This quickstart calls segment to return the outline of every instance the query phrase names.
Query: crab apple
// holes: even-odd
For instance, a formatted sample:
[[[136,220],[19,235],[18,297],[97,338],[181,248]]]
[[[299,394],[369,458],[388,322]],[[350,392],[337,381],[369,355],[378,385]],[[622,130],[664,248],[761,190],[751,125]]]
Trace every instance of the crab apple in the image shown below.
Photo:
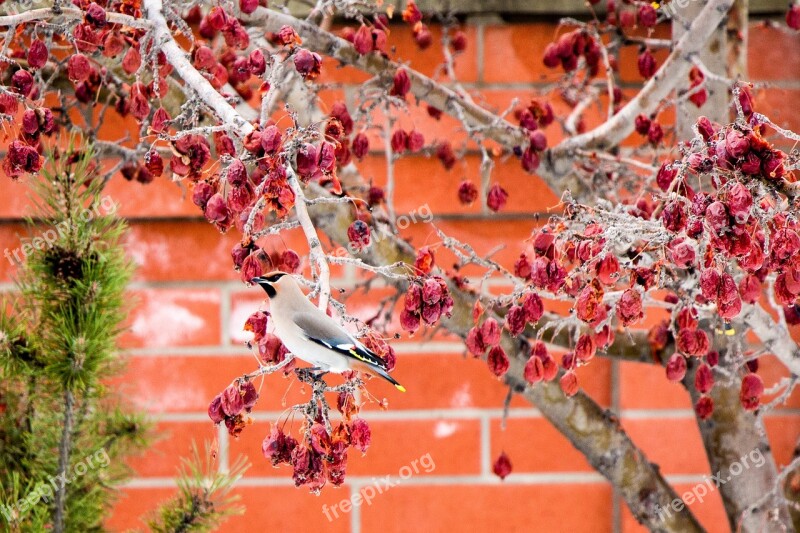
[[[643,26],[647,28],[651,28],[655,26],[657,21],[657,13],[655,8],[651,4],[647,3],[640,3],[638,10],[637,15],[639,23]]]
[[[305,80],[313,80],[320,74],[321,62],[322,60],[319,54],[304,49],[300,49],[294,56],[294,64],[297,71]]]
[[[18,70],[12,75],[11,84],[12,89],[17,93],[25,97],[30,95],[34,87],[34,78],[27,70],[22,69]]]
[[[679,353],[675,353],[669,359],[666,366],[666,375],[669,380],[677,382],[683,380],[686,374],[687,369],[687,365],[685,357]]]
[[[645,49],[638,57],[637,64],[640,75],[644,78],[647,79],[651,78],[655,73],[658,67],[655,59],[649,49]]]
[[[369,27],[365,25],[361,25],[359,29],[355,33],[353,40],[353,45],[355,49],[359,54],[364,55],[370,53],[373,49],[373,44],[372,33]]]
[[[452,47],[455,52],[462,52],[466,49],[467,45],[467,38],[465,33],[461,30],[457,30],[451,38],[450,42]]]
[[[695,389],[702,394],[708,393],[712,388],[714,383],[714,379],[712,371],[709,365],[705,364],[701,364],[697,369],[695,375]]]
[[[431,33],[427,26],[420,22],[414,26],[413,35],[414,40],[420,50],[424,50],[428,48],[432,43],[433,38]]]
[[[617,304],[616,309],[617,316],[620,320],[623,326],[628,326],[642,319],[644,315],[642,307],[642,302],[641,297],[638,291],[634,289],[628,289],[624,291]]]
[[[745,376],[742,380],[740,391],[740,402],[745,409],[752,411],[757,409],[760,403],[760,398],[764,391],[764,385],[762,379],[757,374],[751,373]]]
[[[788,27],[795,30],[800,30],[800,3],[792,3],[789,8],[786,15],[786,22]]]
[[[456,162],[456,157],[451,144],[447,141],[443,141],[437,146],[436,155],[446,170],[450,170],[454,166]]]
[[[494,184],[490,189],[487,196],[487,205],[492,211],[496,212],[501,210],[506,205],[508,197],[508,193],[498,184]]]
[[[513,305],[508,311],[505,318],[505,326],[506,328],[512,336],[518,336],[525,328],[527,321],[527,315],[523,307],[518,305]]]
[[[507,454],[503,451],[498,457],[493,464],[492,469],[493,473],[497,476],[503,481],[513,470],[512,464]]]
[[[494,346],[489,351],[487,358],[487,364],[494,375],[498,377],[505,375],[508,370],[510,363],[507,355],[501,346]]]
[[[562,390],[566,396],[571,397],[578,393],[578,381],[576,373],[571,370],[564,373],[560,380],[560,386]]]
[[[354,250],[362,250],[369,246],[370,242],[370,228],[363,220],[355,220],[348,228],[347,233],[350,244]]]
[[[649,130],[651,124],[651,120],[647,116],[643,114],[639,114],[635,119],[635,131],[641,135],[646,135]]]
[[[390,95],[397,96],[403,98],[409,91],[411,87],[411,82],[408,73],[405,68],[400,68],[394,74],[392,87],[390,91]]]
[[[470,205],[474,203],[477,199],[479,194],[477,186],[473,182],[468,180],[463,180],[459,185],[458,192],[458,196],[459,200],[462,205]]]
[[[25,173],[29,173],[33,174],[40,171],[42,164],[42,159],[36,149],[18,140],[14,140],[10,144],[3,162],[3,169],[9,177],[15,178]]]
[[[712,416],[714,407],[713,399],[708,396],[702,396],[697,402],[694,407],[696,415],[702,420],[706,420]]]
[[[49,56],[49,52],[44,42],[39,39],[34,39],[29,46],[27,54],[28,63],[31,69],[37,70],[43,67],[46,63]]]

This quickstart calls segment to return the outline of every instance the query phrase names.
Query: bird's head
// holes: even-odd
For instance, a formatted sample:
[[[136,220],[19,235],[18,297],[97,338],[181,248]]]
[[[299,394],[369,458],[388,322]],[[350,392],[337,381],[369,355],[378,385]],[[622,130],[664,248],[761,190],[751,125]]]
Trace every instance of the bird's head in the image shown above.
[[[272,272],[260,277],[255,277],[250,280],[250,282],[261,286],[272,300],[274,298],[279,294],[288,290],[290,286],[296,287],[296,283],[290,274],[280,271],[274,271]]]

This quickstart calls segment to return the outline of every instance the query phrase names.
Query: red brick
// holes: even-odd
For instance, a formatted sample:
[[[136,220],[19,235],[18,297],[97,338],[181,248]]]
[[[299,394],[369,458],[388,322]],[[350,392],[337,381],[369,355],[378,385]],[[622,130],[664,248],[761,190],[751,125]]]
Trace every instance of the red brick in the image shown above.
[[[603,533],[611,531],[611,489],[605,484],[580,485],[550,484],[529,486],[510,484],[493,485],[461,485],[449,487],[445,490],[437,486],[418,486],[396,487],[375,498],[371,506],[361,507],[362,531],[401,532],[412,530],[437,532],[452,531],[455,524],[464,526],[461,530],[514,532],[537,531],[558,531]]]
[[[620,400],[622,409],[692,409],[692,404],[688,393],[681,384],[667,381],[664,368],[658,365],[647,363],[636,363],[622,362],[620,366]]]
[[[21,238],[27,238],[30,234],[28,229],[20,224],[5,224],[0,226],[0,246],[5,254],[7,249],[9,256],[0,258],[0,281],[5,282],[11,281],[17,277],[19,273],[19,267],[14,255],[15,251],[20,259],[24,259],[21,247],[22,243]]]
[[[491,420],[491,455],[492,461],[505,451],[511,460],[514,473],[539,472],[593,472],[594,470],[581,453],[549,422],[543,418],[509,418],[506,422],[506,428],[502,429],[500,420]]]
[[[202,219],[203,213],[197,206],[192,203],[190,186],[187,190],[188,184],[174,182],[166,178],[160,178],[147,185],[124,180],[121,175],[117,175],[109,181],[104,193],[112,197],[118,205],[118,214],[128,219],[147,218],[190,217]]]
[[[206,413],[209,404],[214,397],[223,390],[236,378],[258,368],[257,363],[251,355],[234,356],[134,356],[129,358],[124,373],[112,382],[138,407],[151,413],[180,412]],[[262,400],[255,408],[265,410],[280,407],[280,401],[269,401],[274,396],[263,389]],[[276,376],[268,378],[268,385],[280,383]]]
[[[324,505],[331,507],[350,495],[346,486],[339,489],[326,487],[319,496],[309,493],[307,489],[290,487],[239,487],[233,493],[241,497],[241,502],[247,510],[243,515],[230,518],[219,530],[225,532],[272,531],[288,532],[329,531],[333,533],[350,531],[350,518],[342,516],[336,520],[331,514],[332,520],[328,520],[323,510]]]
[[[754,96],[755,104],[755,110],[765,115],[778,126],[787,129],[794,131],[800,130],[800,111],[791,103],[800,100],[800,91],[770,87],[756,92]],[[794,141],[776,135],[770,138],[778,145],[788,152],[794,147]]]
[[[234,229],[223,235],[207,222],[203,221],[159,222],[138,223],[133,225],[125,240],[126,250],[138,266],[134,277],[138,280],[159,281],[218,280],[241,280],[239,273],[234,270],[229,254],[242,235]],[[308,245],[300,228],[283,232],[278,236],[269,236],[258,240],[259,245],[269,253],[279,253],[287,249],[295,250],[302,257],[308,253]],[[323,238],[323,244],[327,246],[327,240]]]
[[[404,394],[396,394],[390,389],[371,380],[369,387],[370,391],[379,396],[386,395],[389,399],[390,410],[409,409],[429,410],[434,409],[491,408],[501,408],[508,389],[492,374],[484,361],[458,354],[401,355],[397,359],[397,366],[391,375],[404,385],[408,392]]]
[[[136,264],[135,279],[140,280],[160,281],[183,280],[208,280],[212,279],[233,280],[239,278],[228,259],[231,250],[238,239],[233,232],[223,236],[206,221],[185,222],[151,222],[132,225],[125,239],[126,251]]]
[[[773,455],[776,462],[780,467],[789,464],[793,457],[793,453],[800,436],[800,417],[796,416],[770,416],[765,419],[765,423],[770,444]]]
[[[392,25],[389,43],[395,52],[391,57],[398,61],[404,62],[409,61],[412,68],[428,76],[434,76],[441,81],[445,79],[443,72],[439,70],[444,61],[444,55],[441,45],[441,27],[437,25],[429,25],[433,40],[432,45],[426,51],[420,51],[413,40],[411,29],[406,24]],[[454,68],[456,79],[460,82],[473,82],[477,80],[477,45],[476,28],[472,26],[463,26],[463,30],[467,37],[467,47],[465,51],[454,58]]]
[[[320,71],[320,76],[318,80],[321,83],[337,83],[355,85],[361,84],[369,80],[371,76],[363,71],[355,67],[343,65],[336,60],[325,56],[323,59]]]
[[[245,507],[244,514],[228,517],[216,531],[235,533],[253,530],[255,523],[259,531],[306,532],[311,528],[333,532],[350,532],[350,520],[343,517],[329,521],[322,510],[323,505],[330,507],[340,502],[342,498],[350,497],[347,487],[338,490],[327,488],[318,496],[311,494],[303,488],[261,486],[263,487],[238,487],[231,494],[238,499],[237,505]],[[120,531],[132,528],[142,528],[146,523],[139,518],[177,494],[177,489],[129,489],[125,490],[106,524],[110,529]]]
[[[159,423],[153,427],[153,439],[150,445],[142,455],[132,455],[127,461],[137,477],[177,477],[183,459],[188,459],[192,457],[193,443],[200,444],[205,441],[216,442],[217,430],[210,420],[206,422],[179,422]]]
[[[545,68],[542,61],[545,47],[558,37],[556,25],[549,23],[529,23],[525,24],[492,25],[485,27],[484,38],[483,81],[487,83],[534,83],[553,82],[558,80],[563,70]]]
[[[427,475],[439,476],[477,474],[480,472],[480,425],[478,420],[450,419],[444,417],[437,420],[427,420],[369,421],[372,432],[372,444],[364,457],[360,460],[356,460],[356,453],[348,470],[354,476],[396,475],[400,469],[423,456],[429,454],[435,466],[430,473],[421,472],[415,476],[423,477]]]
[[[161,505],[177,494],[177,489],[161,488],[153,488],[141,489],[127,488],[120,492],[112,510],[103,525],[110,530],[117,531],[126,531],[130,529],[142,529],[146,524],[146,519]]]
[[[140,347],[195,346],[218,345],[221,337],[219,316],[221,296],[218,289],[157,289],[139,290],[130,295],[136,304],[125,322],[127,329],[121,337],[120,342],[123,347]]]
[[[191,202],[191,188],[187,190],[185,184],[174,182],[165,177],[159,178],[148,184],[127,181],[118,173],[112,177],[102,194],[101,199],[109,197],[114,201],[115,207],[103,202],[98,210],[100,214],[116,213],[128,219],[150,218],[189,217],[202,219],[202,212]],[[20,218],[31,214],[34,204],[28,190],[29,182],[23,180],[13,181],[9,180],[10,193],[0,197],[0,218]],[[102,162],[102,172],[110,170],[116,162],[109,159]]]
[[[750,26],[748,40],[748,72],[750,80],[757,81],[795,80],[800,79],[800,55],[791,52],[800,49],[800,33],[787,31],[785,25],[772,26],[765,24],[755,24]]]
[[[778,359],[771,355],[759,357],[759,368],[758,373],[764,381],[765,387],[768,390],[789,375],[786,368]],[[800,390],[795,389],[785,403],[781,404],[777,409],[787,409],[800,407]],[[777,394],[762,397],[762,403],[768,403],[779,395]],[[784,392],[782,388],[780,392]]]
[[[623,419],[623,427],[628,433],[633,442],[644,452],[650,462],[658,464],[662,473],[666,475],[677,474],[709,474],[709,466],[695,418],[687,418],[643,419]],[[654,431],[655,426],[658,430]]]

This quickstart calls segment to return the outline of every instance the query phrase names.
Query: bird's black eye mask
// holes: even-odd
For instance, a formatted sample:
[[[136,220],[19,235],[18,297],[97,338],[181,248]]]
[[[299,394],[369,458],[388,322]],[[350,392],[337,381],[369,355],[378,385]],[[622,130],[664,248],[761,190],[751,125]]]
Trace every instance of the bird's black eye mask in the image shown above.
[[[261,284],[261,286],[265,291],[268,295],[268,297],[272,298],[276,296],[277,292],[271,285],[267,284]]]
[[[286,274],[282,273],[276,273],[265,278],[268,282],[272,283],[276,282],[282,277]]]

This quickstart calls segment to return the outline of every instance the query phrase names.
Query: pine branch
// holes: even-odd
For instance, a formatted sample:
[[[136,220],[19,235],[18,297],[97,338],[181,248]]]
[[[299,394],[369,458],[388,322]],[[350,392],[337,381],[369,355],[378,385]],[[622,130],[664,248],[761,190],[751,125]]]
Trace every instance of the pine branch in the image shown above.
[[[200,533],[212,531],[229,516],[243,513],[244,509],[236,503],[239,497],[230,495],[234,485],[249,467],[243,456],[238,458],[228,472],[215,471],[214,459],[216,455],[212,450],[210,444],[206,442],[204,452],[200,453],[194,443],[192,447],[192,456],[188,459],[183,459],[178,482],[179,494],[162,506],[148,522],[149,529],[155,533],[182,533],[191,532]]]
[[[74,398],[71,390],[67,389],[64,392],[64,415],[62,433],[59,449],[59,459],[56,480],[65,480],[72,450],[73,414],[73,408]],[[54,530],[57,533],[63,533],[65,525],[65,507],[67,487],[66,483],[58,483],[56,488],[55,499]]]

